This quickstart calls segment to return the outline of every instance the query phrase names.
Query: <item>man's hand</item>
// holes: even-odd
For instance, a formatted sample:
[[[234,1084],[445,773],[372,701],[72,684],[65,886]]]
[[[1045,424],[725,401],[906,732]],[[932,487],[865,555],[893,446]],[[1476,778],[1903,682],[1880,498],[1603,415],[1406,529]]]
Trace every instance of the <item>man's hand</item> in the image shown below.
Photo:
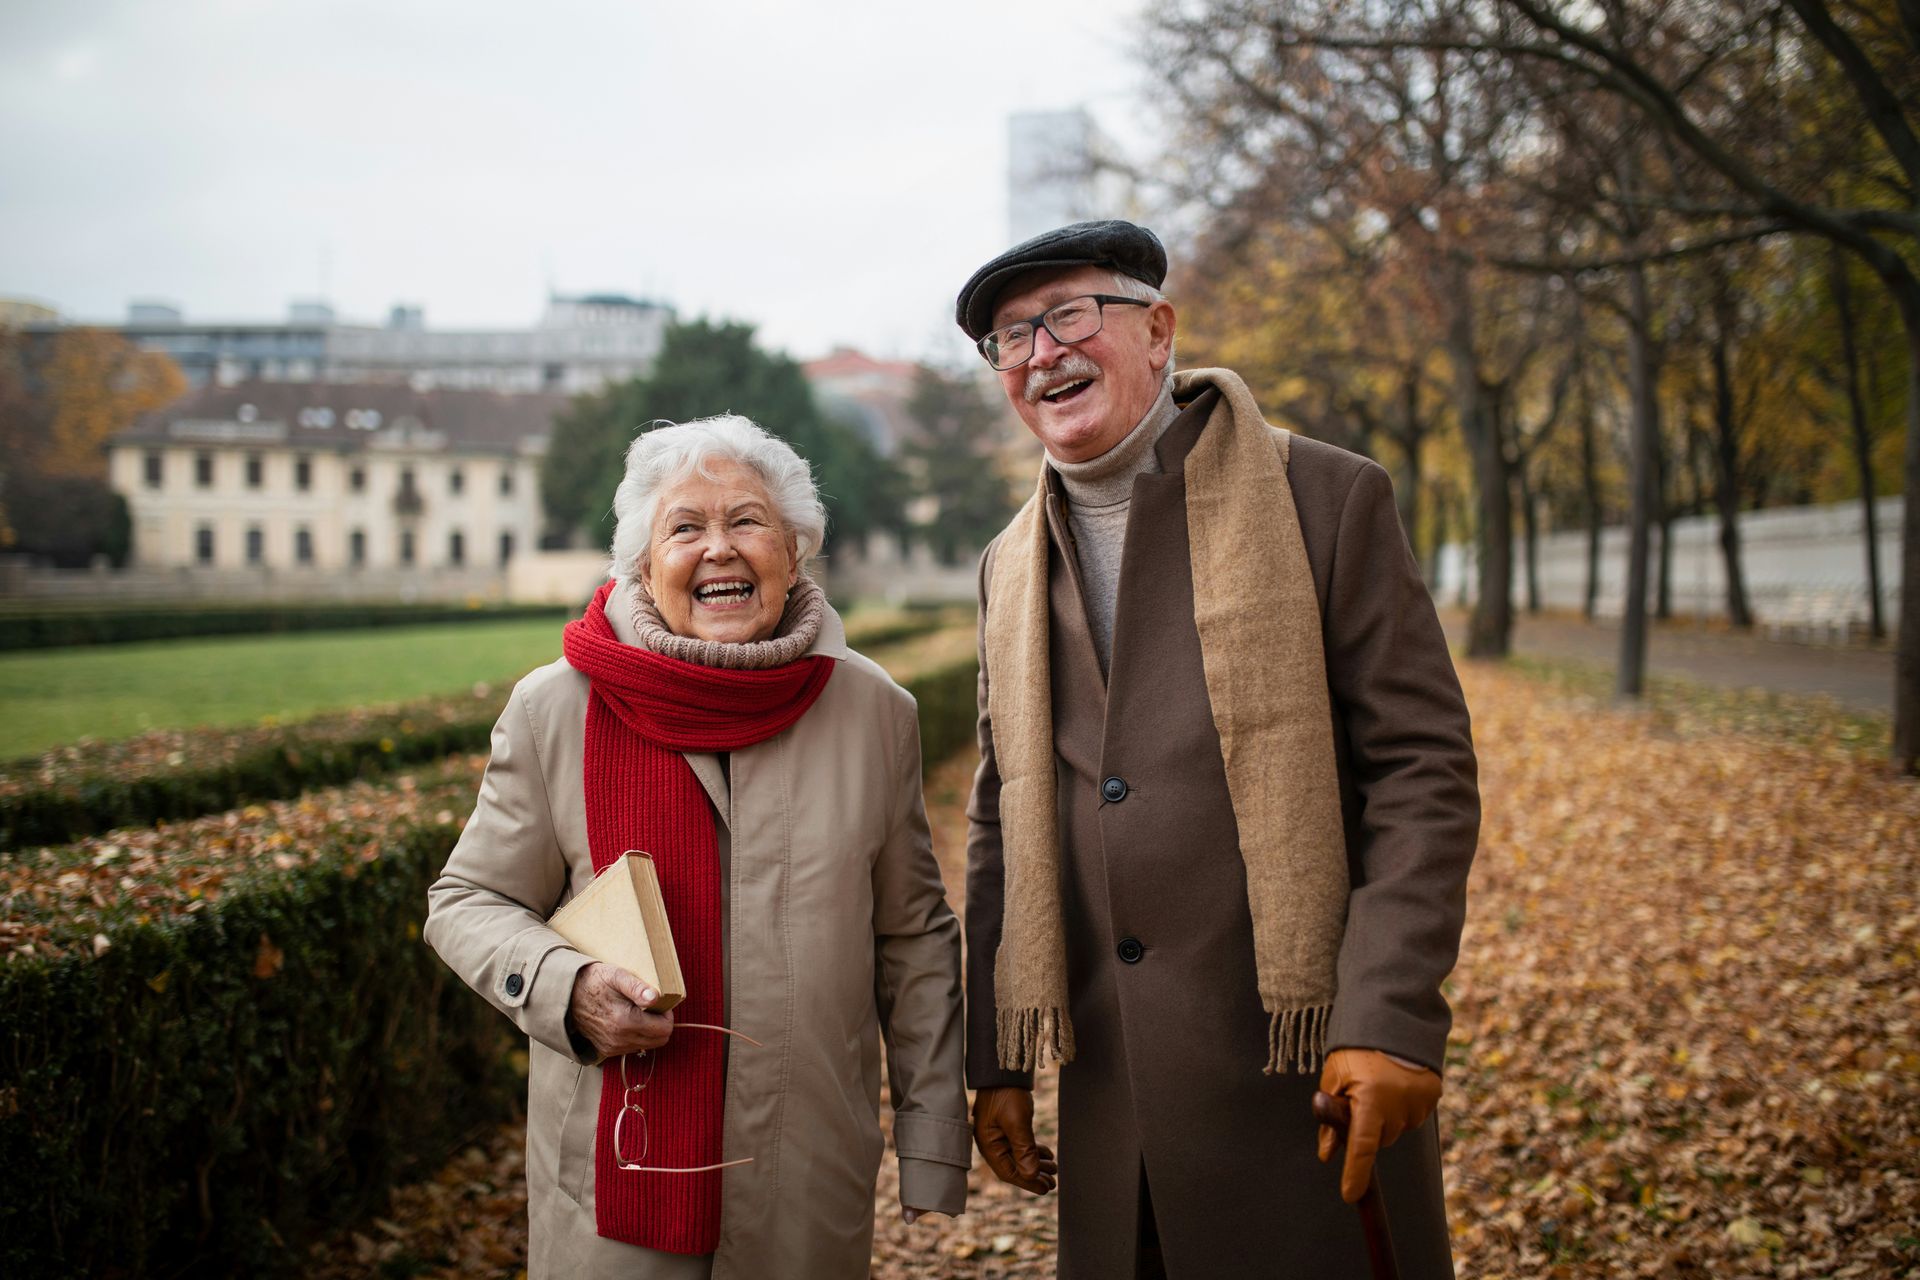
[[[1322,1092],[1347,1098],[1351,1111],[1340,1194],[1347,1203],[1356,1203],[1366,1190],[1378,1151],[1393,1144],[1405,1132],[1419,1126],[1430,1116],[1442,1093],[1441,1076],[1427,1068],[1406,1065],[1384,1053],[1366,1049],[1341,1049],[1329,1054],[1319,1083]],[[1318,1129],[1318,1157],[1324,1163],[1330,1160],[1336,1147],[1336,1134],[1324,1124]]]
[[[673,1030],[672,1012],[654,1013],[647,1008],[658,998],[657,993],[628,971],[603,962],[595,962],[578,971],[571,996],[569,1015],[574,1025],[604,1059],[665,1046]]]
[[[990,1169],[1002,1181],[1041,1196],[1054,1190],[1058,1167],[1051,1149],[1034,1142],[1032,1122],[1033,1106],[1031,1090],[1011,1086],[978,1089],[973,1110],[973,1136],[979,1150]]]

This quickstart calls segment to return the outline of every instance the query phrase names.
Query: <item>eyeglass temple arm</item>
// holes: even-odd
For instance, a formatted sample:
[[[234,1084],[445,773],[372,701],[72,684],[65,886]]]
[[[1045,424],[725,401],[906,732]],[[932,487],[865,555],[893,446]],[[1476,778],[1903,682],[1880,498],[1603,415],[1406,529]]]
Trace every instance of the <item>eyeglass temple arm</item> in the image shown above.
[[[621,1171],[653,1173],[692,1173],[718,1170],[752,1163],[754,1158],[748,1157],[721,1163],[692,1167],[655,1167],[624,1164],[617,1164]]]
[[[756,1047],[764,1047],[763,1044],[742,1032],[729,1028],[712,1024],[705,1024],[686,1022],[675,1022],[675,1029],[701,1029],[710,1030],[737,1037]]]

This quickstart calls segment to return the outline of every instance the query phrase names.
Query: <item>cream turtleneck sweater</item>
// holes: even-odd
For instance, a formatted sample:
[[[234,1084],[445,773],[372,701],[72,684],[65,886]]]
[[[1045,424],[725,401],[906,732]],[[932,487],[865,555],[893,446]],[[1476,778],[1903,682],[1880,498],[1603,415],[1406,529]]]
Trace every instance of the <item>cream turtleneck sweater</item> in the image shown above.
[[[1104,454],[1075,464],[1048,458],[1048,463],[1061,478],[1067,497],[1067,516],[1075,541],[1089,626],[1103,672],[1109,668],[1124,543],[1134,478],[1161,472],[1154,446],[1177,416],[1169,378],[1163,382],[1157,399],[1129,434]]]

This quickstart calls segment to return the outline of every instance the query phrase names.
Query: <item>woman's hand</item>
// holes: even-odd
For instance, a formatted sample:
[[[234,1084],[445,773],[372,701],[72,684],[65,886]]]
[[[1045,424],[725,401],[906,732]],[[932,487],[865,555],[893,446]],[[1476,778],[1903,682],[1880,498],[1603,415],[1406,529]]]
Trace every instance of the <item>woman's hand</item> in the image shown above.
[[[667,1044],[673,1029],[672,1012],[656,1013],[646,1008],[658,997],[656,992],[627,970],[602,962],[594,962],[578,972],[571,996],[569,1015],[574,1025],[604,1059],[640,1051],[657,1049]]]

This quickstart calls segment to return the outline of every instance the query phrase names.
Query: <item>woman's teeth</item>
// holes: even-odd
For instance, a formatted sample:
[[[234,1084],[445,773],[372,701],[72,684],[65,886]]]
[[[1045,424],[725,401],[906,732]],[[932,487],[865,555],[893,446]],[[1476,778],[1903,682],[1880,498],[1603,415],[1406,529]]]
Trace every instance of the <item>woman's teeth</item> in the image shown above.
[[[696,599],[703,603],[732,603],[746,600],[752,593],[754,589],[752,585],[744,582],[710,583],[696,588],[694,594]]]

